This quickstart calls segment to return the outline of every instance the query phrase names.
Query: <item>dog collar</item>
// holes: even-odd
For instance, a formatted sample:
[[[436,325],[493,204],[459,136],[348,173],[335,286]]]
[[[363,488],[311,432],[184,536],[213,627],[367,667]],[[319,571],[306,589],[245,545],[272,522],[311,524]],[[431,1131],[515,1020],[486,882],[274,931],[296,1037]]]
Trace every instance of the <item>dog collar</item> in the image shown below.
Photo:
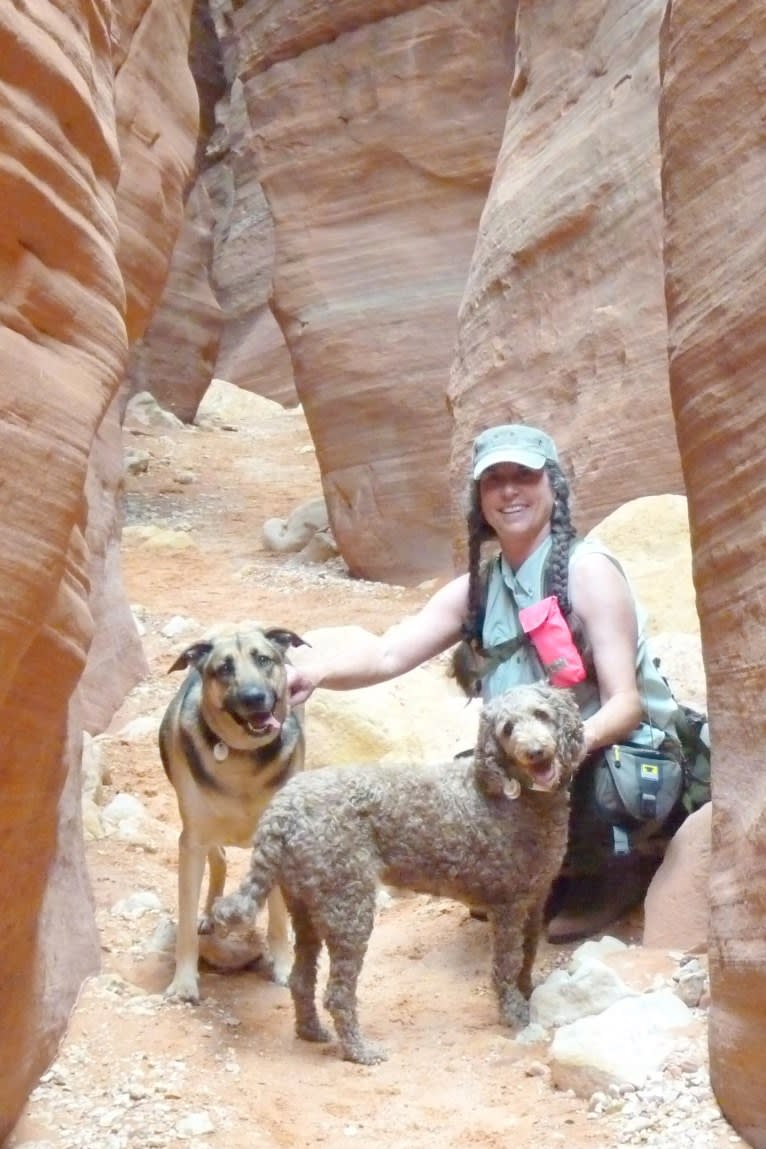
[[[505,797],[511,800],[517,799],[523,791],[528,792],[551,793],[549,788],[534,783],[522,785],[516,778],[511,778],[504,783],[503,790]]]

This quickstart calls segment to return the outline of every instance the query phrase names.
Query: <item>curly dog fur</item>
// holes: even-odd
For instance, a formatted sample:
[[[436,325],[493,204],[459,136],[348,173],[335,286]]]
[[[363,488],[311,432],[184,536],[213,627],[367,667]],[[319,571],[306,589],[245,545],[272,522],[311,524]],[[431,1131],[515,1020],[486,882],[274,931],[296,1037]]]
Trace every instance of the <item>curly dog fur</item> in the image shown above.
[[[329,952],[329,975],[324,1004],[332,1017],[344,1058],[369,1065],[386,1056],[361,1036],[357,1015],[356,987],[374,920],[377,883],[450,898],[487,909],[492,935],[492,979],[504,1024],[523,1024],[527,1021],[532,969],[549,889],[560,868],[567,843],[570,780],[583,755],[583,724],[571,693],[544,685],[516,687],[482,707],[475,757],[438,765],[328,767],[294,777],[275,795],[256,829],[250,873],[237,892],[214,903],[213,918],[223,930],[255,915],[276,883],[281,886],[295,931],[295,959],[289,981],[299,1038],[314,1041],[330,1040],[316,1008],[317,963],[323,941]]]

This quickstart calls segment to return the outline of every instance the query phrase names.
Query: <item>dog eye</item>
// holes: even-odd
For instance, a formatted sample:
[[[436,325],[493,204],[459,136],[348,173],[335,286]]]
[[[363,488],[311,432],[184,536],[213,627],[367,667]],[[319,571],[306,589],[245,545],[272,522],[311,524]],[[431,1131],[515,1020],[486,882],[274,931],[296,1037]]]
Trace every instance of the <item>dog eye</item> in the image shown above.
[[[550,717],[548,711],[542,708],[540,709],[536,709],[532,711],[532,714],[535,719],[540,722],[543,723],[550,721]]]
[[[511,736],[514,728],[514,724],[512,720],[508,719],[502,724],[500,732],[501,736],[507,738]]]
[[[259,669],[265,669],[272,665],[274,660],[272,658],[265,654],[254,651],[252,653],[253,662]]]
[[[226,679],[234,675],[235,671],[234,660],[230,657],[226,657],[224,660],[213,668],[213,673],[217,678]]]

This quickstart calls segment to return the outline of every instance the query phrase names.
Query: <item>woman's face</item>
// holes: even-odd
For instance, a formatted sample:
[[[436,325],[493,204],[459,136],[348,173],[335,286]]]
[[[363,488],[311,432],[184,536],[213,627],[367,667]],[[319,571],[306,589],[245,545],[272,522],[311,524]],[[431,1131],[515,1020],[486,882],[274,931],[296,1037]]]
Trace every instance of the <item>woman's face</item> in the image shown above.
[[[481,509],[486,522],[496,533],[503,549],[525,558],[550,532],[550,520],[555,498],[546,469],[535,470],[513,463],[499,463],[487,469],[479,480]]]

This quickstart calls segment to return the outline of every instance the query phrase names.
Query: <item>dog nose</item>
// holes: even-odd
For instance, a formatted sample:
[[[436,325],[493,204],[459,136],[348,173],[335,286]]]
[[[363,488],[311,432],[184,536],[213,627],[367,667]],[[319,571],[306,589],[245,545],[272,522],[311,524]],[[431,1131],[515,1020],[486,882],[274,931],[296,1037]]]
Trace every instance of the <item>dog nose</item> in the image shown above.
[[[271,693],[266,691],[261,687],[252,687],[239,691],[239,704],[249,712],[262,712],[271,709],[273,699]]]
[[[549,756],[546,747],[540,744],[528,744],[525,748],[525,753],[529,761],[533,763],[537,763],[548,758]]]

